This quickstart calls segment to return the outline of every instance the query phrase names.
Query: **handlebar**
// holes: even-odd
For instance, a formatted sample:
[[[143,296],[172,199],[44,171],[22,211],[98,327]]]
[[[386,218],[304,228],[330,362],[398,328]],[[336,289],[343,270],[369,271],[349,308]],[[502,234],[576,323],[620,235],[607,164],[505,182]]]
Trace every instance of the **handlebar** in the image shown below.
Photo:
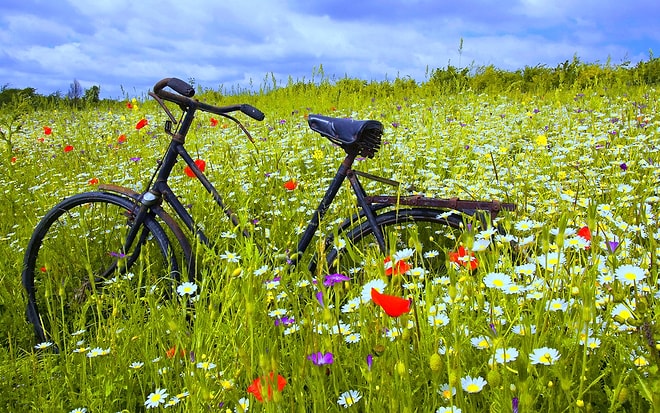
[[[221,116],[237,110],[256,120],[260,121],[264,119],[265,115],[258,109],[248,104],[240,104],[220,107],[200,102],[192,98],[195,93],[194,88],[186,82],[177,78],[164,78],[155,84],[153,88],[154,94],[160,98],[189,108],[194,107],[203,111],[216,114]],[[178,93],[177,94],[162,89],[168,87]]]

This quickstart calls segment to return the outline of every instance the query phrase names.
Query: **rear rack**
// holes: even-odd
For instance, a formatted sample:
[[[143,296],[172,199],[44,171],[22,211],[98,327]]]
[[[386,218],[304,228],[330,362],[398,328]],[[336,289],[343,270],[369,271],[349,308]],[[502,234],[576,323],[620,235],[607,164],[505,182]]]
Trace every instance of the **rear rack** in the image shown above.
[[[450,209],[458,211],[465,211],[469,210],[488,211],[491,213],[491,218],[494,219],[501,210],[515,211],[517,207],[512,203],[503,203],[496,200],[486,201],[463,200],[456,198],[443,199],[426,197],[419,195],[413,195],[411,196],[366,196],[365,201],[370,204],[393,205],[402,205],[424,207],[430,207]]]

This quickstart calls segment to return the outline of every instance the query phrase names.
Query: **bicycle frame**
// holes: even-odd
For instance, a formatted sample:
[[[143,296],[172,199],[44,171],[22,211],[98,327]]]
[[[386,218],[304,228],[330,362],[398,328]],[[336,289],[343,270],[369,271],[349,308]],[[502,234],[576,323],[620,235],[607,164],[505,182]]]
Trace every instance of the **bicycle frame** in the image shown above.
[[[358,221],[366,220],[382,252],[386,254],[386,240],[377,220],[377,211],[385,207],[402,205],[428,207],[440,210],[454,210],[461,213],[472,215],[477,211],[489,211],[493,219],[501,209],[515,210],[514,204],[503,204],[497,201],[475,201],[452,199],[439,199],[420,196],[368,196],[358,178],[359,175],[395,186],[400,184],[388,179],[353,170],[352,166],[359,153],[347,150],[346,154],[317,208],[310,218],[306,228],[298,242],[295,254],[291,254],[290,261],[294,266],[306,251],[318,229],[320,223],[336,196],[343,183],[348,179],[360,210],[339,227],[341,233]],[[169,145],[152,181],[145,192],[140,195],[134,193],[129,195],[137,200],[140,206],[135,215],[135,224],[127,236],[125,247],[126,251],[134,242],[142,222],[152,208],[160,206],[163,201],[170,206],[188,229],[203,245],[209,245],[209,240],[201,229],[195,226],[194,219],[180,201],[167,182],[174,167],[180,156],[236,228],[240,226],[240,222],[232,210],[224,204],[222,197],[217,190],[196,164],[184,146],[187,133],[194,120],[195,113],[198,109],[197,104],[191,104],[187,107],[180,106],[184,111],[176,131],[171,133],[171,123],[166,123],[165,131],[172,137]],[[168,226],[182,236],[175,222],[166,222]],[[245,227],[240,230],[245,237],[253,236]],[[174,118],[165,105],[159,101],[173,122]],[[247,133],[244,127],[232,117],[225,114],[220,114],[235,121]],[[117,191],[117,187],[105,186],[105,189]],[[314,269],[315,261],[310,264],[310,269]],[[198,104],[203,108],[205,104]]]

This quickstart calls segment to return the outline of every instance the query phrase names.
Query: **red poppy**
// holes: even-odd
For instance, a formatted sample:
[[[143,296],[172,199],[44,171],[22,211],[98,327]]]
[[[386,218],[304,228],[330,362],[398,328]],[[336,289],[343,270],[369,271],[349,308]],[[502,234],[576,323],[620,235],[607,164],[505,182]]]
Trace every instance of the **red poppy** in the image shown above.
[[[122,143],[126,142],[127,139],[125,135],[123,134],[121,134],[118,138],[118,143]]]
[[[213,128],[214,127],[218,125],[218,121],[217,119],[212,117],[211,119],[210,117],[210,124]]]
[[[98,185],[99,183],[99,179],[95,177],[95,178],[90,179],[88,182],[89,185]]]
[[[38,140],[38,142],[42,143],[46,140],[42,137],[40,137],[36,140]]]
[[[52,133],[52,128],[48,127],[49,126],[44,126],[43,129],[45,135],[51,135]]]
[[[131,102],[127,102],[126,105],[127,108],[129,109],[133,109],[133,106]]]
[[[392,317],[398,317],[403,314],[410,311],[411,300],[389,295],[382,294],[373,287],[371,290],[371,297],[374,303],[383,308],[386,314]]]
[[[584,226],[578,230],[577,235],[583,238],[588,241],[592,240],[591,239],[591,234],[590,230],[588,226]]]
[[[47,268],[44,266],[43,265],[40,269],[41,272],[43,273],[47,272]]]
[[[17,162],[17,158],[16,157],[12,157],[11,159],[11,163],[13,164]]]
[[[66,153],[70,152],[75,148],[71,145],[66,145],[64,148],[64,152]]]
[[[297,181],[293,178],[284,183],[284,188],[290,191],[292,191],[296,189],[298,185]]]
[[[268,400],[271,400],[273,391],[271,385],[274,384],[274,372],[270,372],[269,377],[260,377],[256,378],[248,388],[246,392],[253,394],[258,401],[263,402],[263,398],[262,379],[266,382],[267,390],[267,394]],[[277,386],[278,392],[281,392],[287,383],[286,379],[282,376],[278,374],[277,379]]]
[[[459,246],[458,252],[449,252],[449,258],[450,262],[469,268],[472,270],[476,269],[478,265],[478,262],[473,253],[468,253],[463,246]]]
[[[171,359],[175,357],[177,353],[177,349],[175,345],[174,347],[169,348],[166,352],[166,355],[168,359]],[[181,357],[185,357],[186,353],[185,349],[181,349],[180,348],[179,353]]]
[[[201,172],[204,172],[205,169],[206,163],[205,161],[201,159],[197,159],[194,163]],[[184,173],[188,176],[191,177],[195,177],[195,175],[191,167],[187,165],[184,169]]]
[[[405,260],[400,260],[396,261],[393,265],[386,265],[391,262],[391,258],[389,256],[384,259],[385,269],[385,276],[399,275],[404,274],[412,268]]]
[[[141,129],[148,124],[148,123],[147,119],[142,118],[136,125],[135,128],[139,130],[140,129]]]

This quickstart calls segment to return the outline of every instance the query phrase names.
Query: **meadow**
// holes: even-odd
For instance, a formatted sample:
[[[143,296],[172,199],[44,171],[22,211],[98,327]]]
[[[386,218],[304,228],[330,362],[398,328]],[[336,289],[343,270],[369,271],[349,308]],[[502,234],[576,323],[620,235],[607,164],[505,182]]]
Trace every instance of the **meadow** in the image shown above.
[[[130,280],[122,279],[106,287],[114,300],[112,313],[98,329],[77,331],[55,354],[51,342],[37,343],[24,315],[25,299],[20,277],[24,249],[35,225],[47,210],[65,196],[94,189],[100,183],[115,183],[140,191],[169,141],[162,129],[165,117],[156,104],[140,96],[78,108],[56,105],[18,115],[4,109],[1,126],[4,138],[16,130],[2,152],[0,227],[0,409],[4,411],[129,412],[149,410],[242,412],[247,411],[393,411],[397,412],[660,411],[660,335],[658,303],[660,140],[659,94],[654,86],[607,83],[547,88],[535,92],[516,89],[439,91],[400,78],[390,84],[368,84],[358,81],[294,83],[269,91],[228,95],[200,88],[199,98],[215,104],[251,103],[267,114],[263,123],[242,118],[256,140],[252,145],[233,124],[200,114],[186,146],[193,156],[205,160],[208,175],[243,221],[259,220],[256,240],[242,240],[200,186],[180,168],[171,181],[212,237],[214,248],[204,249],[197,283],[178,286],[180,294],[165,303],[151,298],[132,302]],[[361,160],[356,168],[398,180],[429,196],[504,200],[519,205],[516,212],[499,214],[507,236],[466,232],[445,250],[474,249],[475,267],[448,264],[445,273],[419,272],[386,276],[384,271],[358,269],[342,278],[309,273],[305,265],[290,269],[281,257],[293,246],[342,158],[339,149],[307,127],[306,113],[379,120],[385,125],[384,145],[374,159]],[[412,311],[397,317],[389,316],[370,299],[371,286],[388,292],[393,283],[413,302]],[[326,234],[351,211],[350,198],[346,192],[320,228]],[[514,246],[521,253],[516,261],[503,256]],[[256,241],[268,245],[263,254],[253,247]],[[197,295],[191,310],[186,295],[194,291]],[[474,248],[475,240],[487,238],[486,247]]]

